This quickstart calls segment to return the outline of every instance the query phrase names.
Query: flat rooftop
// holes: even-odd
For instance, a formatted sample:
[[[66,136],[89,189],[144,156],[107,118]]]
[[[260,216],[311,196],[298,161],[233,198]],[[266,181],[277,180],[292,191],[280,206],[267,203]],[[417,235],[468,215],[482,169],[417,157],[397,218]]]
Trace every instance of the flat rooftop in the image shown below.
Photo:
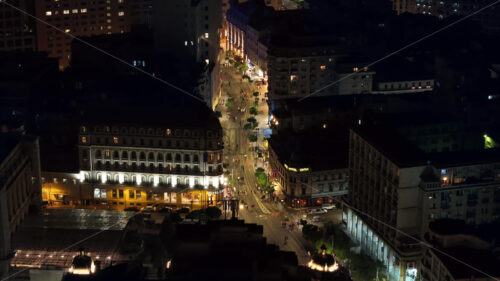
[[[50,209],[36,215],[28,216],[18,228],[13,236],[12,245],[16,255],[11,261],[11,266],[24,267],[44,267],[51,266],[57,268],[70,268],[74,256],[78,254],[78,250],[81,246],[86,254],[97,260],[101,260],[103,264],[109,264],[113,259],[113,254],[117,247],[129,218],[134,213],[126,212],[99,210],[67,209]]]

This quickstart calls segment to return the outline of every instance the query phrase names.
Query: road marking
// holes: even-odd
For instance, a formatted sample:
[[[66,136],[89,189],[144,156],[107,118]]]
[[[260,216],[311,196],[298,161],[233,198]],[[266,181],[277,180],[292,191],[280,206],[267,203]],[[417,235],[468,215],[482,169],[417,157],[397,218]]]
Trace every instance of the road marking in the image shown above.
[[[261,209],[264,214],[269,214],[271,213],[263,204],[259,199],[256,194],[253,194],[254,197],[257,203]]]

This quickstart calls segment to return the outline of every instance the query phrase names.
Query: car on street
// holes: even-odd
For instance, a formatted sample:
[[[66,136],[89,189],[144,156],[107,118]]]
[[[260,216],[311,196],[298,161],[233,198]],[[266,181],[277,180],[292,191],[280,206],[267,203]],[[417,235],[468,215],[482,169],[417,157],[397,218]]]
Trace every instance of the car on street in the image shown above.
[[[324,220],[324,218],[319,216],[315,216],[312,218],[312,222],[314,223],[323,222]]]
[[[322,204],[322,208],[327,210],[331,210],[335,208],[335,205],[330,203],[324,203],[326,204]]]
[[[309,210],[309,213],[313,215],[324,214],[328,213],[327,212],[327,210],[322,208],[317,208]]]

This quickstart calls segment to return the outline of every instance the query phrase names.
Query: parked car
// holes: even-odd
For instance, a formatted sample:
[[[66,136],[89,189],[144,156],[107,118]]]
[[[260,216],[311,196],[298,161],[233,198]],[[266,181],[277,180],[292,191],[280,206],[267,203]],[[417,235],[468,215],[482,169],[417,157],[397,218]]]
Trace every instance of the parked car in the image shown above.
[[[330,203],[324,203],[326,204],[322,204],[322,208],[328,210],[334,209],[335,207],[335,205]]]
[[[317,209],[312,209],[309,211],[311,215],[325,214],[327,213],[327,210],[322,208],[315,208]]]
[[[312,222],[314,223],[323,222],[324,220],[324,218],[319,216],[315,216],[312,218]]]

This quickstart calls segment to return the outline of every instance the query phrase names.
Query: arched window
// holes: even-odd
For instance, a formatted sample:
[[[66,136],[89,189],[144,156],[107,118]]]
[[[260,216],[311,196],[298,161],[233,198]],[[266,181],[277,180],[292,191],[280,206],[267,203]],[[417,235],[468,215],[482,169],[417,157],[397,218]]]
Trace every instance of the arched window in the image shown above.
[[[106,170],[108,170],[108,172],[111,168],[111,163],[108,161],[107,160],[105,166]]]
[[[122,159],[128,159],[128,153],[125,151],[123,151],[122,154]]]
[[[132,171],[137,171],[137,165],[134,161],[134,163],[132,163]]]
[[[160,163],[158,166],[158,168],[159,172],[163,172],[163,165]]]
[[[97,170],[101,170],[102,169],[102,165],[100,161],[97,161],[96,164],[97,165],[95,165]]]
[[[171,153],[167,153],[166,157],[166,161],[172,161],[172,157]]]
[[[184,162],[190,162],[190,155],[186,154],[184,156]]]
[[[119,170],[120,166],[118,162],[115,162],[114,165],[114,170]]]
[[[189,172],[189,166],[187,165],[185,165],[183,171],[185,172]]]
[[[146,181],[146,176],[142,175],[141,178],[141,182],[145,183]]]
[[[156,159],[160,162],[163,161],[163,154],[162,153],[158,153],[157,158],[159,159]]]
[[[176,154],[175,159],[176,162],[180,162],[181,161],[181,157],[180,154]]]
[[[148,161],[155,161],[154,153],[150,152],[148,156]]]
[[[140,166],[140,170],[143,171],[147,170],[146,169],[146,167],[144,163],[143,162]]]
[[[145,161],[146,159],[145,153],[144,152],[140,152],[140,160]]]
[[[134,160],[134,162],[137,158],[136,152],[134,151],[132,152],[131,153],[131,160]]]
[[[167,164],[166,169],[166,170],[170,172],[172,169],[172,168],[171,164]]]
[[[119,152],[118,151],[114,151],[113,154],[113,159],[115,160],[119,160]]]
[[[97,150],[95,153],[95,157],[98,158],[102,158],[102,154],[101,150]]]
[[[149,165],[149,169],[151,172],[154,171],[155,168],[153,163],[150,163]]]
[[[180,165],[176,165],[176,169],[175,167],[176,172],[180,172],[181,170],[181,166]]]
[[[198,155],[194,155],[193,158],[193,162],[195,163],[199,163],[199,156]]]

